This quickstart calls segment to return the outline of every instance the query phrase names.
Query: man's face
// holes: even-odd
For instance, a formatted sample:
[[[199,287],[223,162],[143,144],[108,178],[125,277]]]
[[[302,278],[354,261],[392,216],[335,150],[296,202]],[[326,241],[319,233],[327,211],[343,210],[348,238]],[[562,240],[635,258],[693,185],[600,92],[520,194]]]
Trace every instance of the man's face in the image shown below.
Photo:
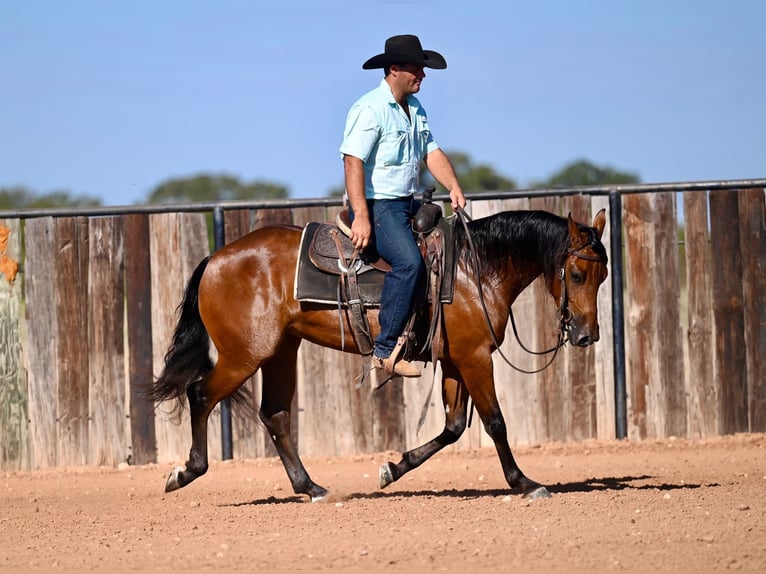
[[[426,76],[423,66],[409,64],[391,65],[391,71],[394,75],[394,80],[401,93],[410,94],[415,94],[420,90],[421,82]]]

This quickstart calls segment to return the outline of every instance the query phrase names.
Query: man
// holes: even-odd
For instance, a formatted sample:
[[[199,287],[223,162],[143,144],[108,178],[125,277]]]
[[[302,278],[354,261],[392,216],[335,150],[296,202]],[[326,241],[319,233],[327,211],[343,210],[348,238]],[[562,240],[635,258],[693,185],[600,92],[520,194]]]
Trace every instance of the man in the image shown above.
[[[361,97],[349,109],[340,151],[344,162],[345,185],[352,219],[351,240],[360,251],[374,245],[377,253],[393,267],[385,276],[379,313],[380,333],[376,338],[372,361],[374,367],[384,369],[387,373],[407,377],[420,377],[420,371],[415,365],[398,357],[401,350],[400,336],[413,309],[415,295],[425,268],[411,229],[411,218],[419,205],[413,196],[418,190],[420,160],[424,160],[433,177],[449,191],[453,208],[465,207],[465,199],[450,160],[437,144],[432,136],[425,111],[416,97],[425,76],[424,68],[446,69],[446,61],[438,52],[423,49],[417,35],[399,35],[386,39],[384,52],[369,59],[362,65],[363,69],[384,69],[384,77],[379,86]]]

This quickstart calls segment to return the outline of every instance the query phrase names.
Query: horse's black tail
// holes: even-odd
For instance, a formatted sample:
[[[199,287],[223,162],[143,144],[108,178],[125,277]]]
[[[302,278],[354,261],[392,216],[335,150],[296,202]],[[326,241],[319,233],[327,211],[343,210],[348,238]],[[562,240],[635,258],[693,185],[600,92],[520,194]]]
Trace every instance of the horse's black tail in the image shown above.
[[[210,258],[209,256],[200,262],[188,282],[183,299],[179,307],[180,317],[173,336],[172,343],[164,359],[164,367],[161,375],[156,379],[152,388],[151,397],[155,403],[176,398],[180,401],[179,406],[183,406],[186,398],[186,391],[190,385],[207,375],[214,367],[209,355],[210,344],[207,330],[200,316],[198,306],[198,294],[200,282]]]

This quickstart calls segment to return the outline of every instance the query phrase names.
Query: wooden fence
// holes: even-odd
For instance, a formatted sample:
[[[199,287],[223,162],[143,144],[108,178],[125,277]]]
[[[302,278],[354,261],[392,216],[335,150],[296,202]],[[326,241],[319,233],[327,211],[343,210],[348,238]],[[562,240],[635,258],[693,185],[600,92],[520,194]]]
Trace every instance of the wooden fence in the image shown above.
[[[184,461],[191,443],[188,419],[163,405],[156,409],[144,396],[154,374],[158,374],[176,321],[176,309],[191,271],[209,251],[207,218],[201,212],[122,215],[0,219],[0,466],[4,469],[36,469],[61,466]],[[766,222],[763,188],[742,190],[682,193],[684,242],[679,245],[678,194],[671,192],[624,195],[624,284],[628,433],[630,439],[675,436],[701,437],[766,429],[766,291]],[[336,455],[413,448],[439,433],[444,423],[438,382],[432,389],[430,364],[421,378],[388,385],[381,391],[356,390],[353,382],[361,369],[361,358],[303,342],[298,360],[299,380],[294,418],[300,451],[306,455]],[[495,356],[497,389],[513,444],[615,438],[614,370],[611,285],[608,280],[601,288],[599,304],[601,340],[589,349],[565,347],[552,366],[536,375],[521,374]],[[514,312],[522,341],[530,348],[549,348],[556,337],[555,303],[537,282],[515,302]],[[474,218],[509,209],[546,209],[590,223],[595,212],[609,204],[605,196],[574,196],[470,201],[469,210]],[[336,207],[289,207],[225,210],[226,242],[265,224],[333,220]],[[272,456],[274,452],[259,422],[235,411],[233,419],[234,458]],[[542,366],[544,359],[524,353],[509,333],[502,348],[513,363],[528,369]],[[491,445],[477,418],[452,450]],[[210,420],[210,456],[221,458],[220,414],[217,408]],[[430,404],[424,427],[417,433],[417,419],[424,404]],[[258,375],[248,383],[258,394]],[[611,253],[609,228],[603,238]]]

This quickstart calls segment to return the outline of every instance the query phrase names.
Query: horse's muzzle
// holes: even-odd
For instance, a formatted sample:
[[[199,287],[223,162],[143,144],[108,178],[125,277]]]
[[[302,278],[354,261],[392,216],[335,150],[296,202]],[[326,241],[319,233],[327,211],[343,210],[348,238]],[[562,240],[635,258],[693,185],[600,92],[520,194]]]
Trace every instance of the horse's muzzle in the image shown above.
[[[574,345],[581,347],[586,347],[591,345],[599,340],[598,334],[594,337],[588,334],[589,335],[585,335],[579,336],[574,342],[573,340]]]
[[[591,345],[598,341],[600,337],[599,332],[598,325],[592,328],[578,326],[575,322],[571,322],[569,328],[569,340],[571,344],[580,347],[586,347]]]

